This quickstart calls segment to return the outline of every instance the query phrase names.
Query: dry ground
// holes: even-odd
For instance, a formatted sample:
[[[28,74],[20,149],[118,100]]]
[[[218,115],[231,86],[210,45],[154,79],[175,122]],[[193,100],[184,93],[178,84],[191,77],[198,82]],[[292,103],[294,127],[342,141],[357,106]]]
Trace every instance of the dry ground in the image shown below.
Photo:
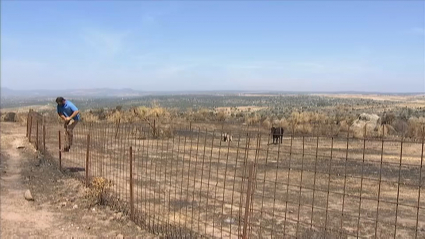
[[[72,173],[84,177],[85,159],[87,151],[87,135],[90,134],[90,162],[89,175],[94,176],[103,176],[113,181],[116,198],[129,202],[129,147],[133,149],[133,172],[136,212],[147,220],[141,224],[164,233],[171,228],[183,228],[217,238],[239,238],[243,226],[247,185],[247,161],[256,161],[255,188],[251,210],[250,231],[251,238],[282,238],[284,234],[289,238],[345,238],[349,237],[374,238],[376,229],[377,238],[393,238],[395,230],[397,238],[425,238],[425,197],[423,188],[418,202],[418,187],[425,184],[425,173],[420,171],[422,143],[407,143],[403,145],[402,160],[400,165],[400,142],[385,142],[383,150],[381,141],[367,141],[363,156],[363,140],[349,139],[347,152],[347,140],[343,138],[334,139],[333,148],[331,138],[305,138],[299,137],[292,139],[285,136],[283,146],[272,145],[264,134],[257,151],[256,137],[247,138],[243,132],[234,135],[234,140],[230,144],[220,141],[220,133],[192,133],[184,131],[173,139],[164,140],[140,139],[129,133],[121,131],[118,138],[114,139],[115,128],[107,128],[102,125],[95,127],[82,124],[75,130],[75,146],[69,154],[64,154],[62,161],[65,170],[80,169]],[[47,140],[48,149],[57,155],[58,129],[50,126]],[[381,150],[383,154],[381,165]]]
[[[264,109],[268,108],[267,107],[251,106],[236,106],[238,107],[233,107],[242,112],[243,112],[247,111],[252,112],[258,111]],[[223,110],[229,112],[231,111],[232,107],[217,107],[216,110],[217,112],[221,110]]]
[[[312,94],[315,95],[324,96],[334,98],[342,98],[347,99],[351,98],[356,99],[368,99],[382,101],[409,101],[413,99],[417,99],[421,97],[421,95],[406,96],[392,95],[386,95],[366,94]]]
[[[357,94],[353,95],[347,94],[315,94],[313,95],[323,96],[331,98],[354,99],[368,99],[378,101],[387,101],[398,102],[389,106],[389,108],[396,107],[396,106],[400,107],[419,108],[424,106],[425,104],[425,98],[423,94],[421,95],[404,96],[386,95],[369,95]],[[353,106],[354,108],[359,109],[367,109],[371,106],[367,105],[359,106]]]
[[[5,123],[1,122],[1,172],[1,238],[81,238],[102,237],[113,238],[121,236],[133,238],[156,238],[150,234],[140,229],[120,213],[112,210],[108,207],[98,206],[90,207],[85,197],[85,189],[80,182],[59,172],[50,162],[38,157],[34,149],[25,138],[25,128],[15,123]],[[31,192],[35,201],[28,201],[24,199],[24,193],[28,188]]]

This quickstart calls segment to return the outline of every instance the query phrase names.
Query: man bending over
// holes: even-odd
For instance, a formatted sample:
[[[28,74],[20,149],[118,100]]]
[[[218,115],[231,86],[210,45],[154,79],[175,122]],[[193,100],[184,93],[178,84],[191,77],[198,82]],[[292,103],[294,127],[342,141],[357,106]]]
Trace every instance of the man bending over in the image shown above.
[[[72,147],[73,137],[73,130],[76,125],[79,121],[80,120],[80,116],[78,108],[70,101],[66,100],[62,97],[58,97],[56,98],[57,108],[57,112],[60,117],[64,120],[65,136],[66,134],[65,141],[65,146],[63,149],[64,152],[69,152],[71,145]]]

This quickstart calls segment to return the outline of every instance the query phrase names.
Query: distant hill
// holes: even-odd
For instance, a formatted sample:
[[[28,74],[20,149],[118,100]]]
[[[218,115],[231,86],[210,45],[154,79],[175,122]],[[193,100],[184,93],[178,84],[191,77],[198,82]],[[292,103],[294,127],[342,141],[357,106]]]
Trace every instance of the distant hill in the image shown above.
[[[290,91],[243,91],[233,90],[189,91],[139,91],[128,88],[118,89],[103,88],[91,89],[81,89],[59,90],[17,90],[1,87],[1,98],[33,98],[48,97],[50,98],[59,96],[75,98],[93,98],[128,97],[138,97],[150,95],[233,95],[237,94],[241,95],[248,94],[268,94],[272,95],[287,94],[359,94],[392,95],[423,95],[423,92],[411,93],[394,93],[372,92],[357,92],[351,91],[329,92],[312,92]]]
[[[1,97],[5,98],[10,97],[28,98],[37,97],[55,97],[59,96],[68,97],[85,97],[89,98],[94,97],[94,98],[103,97],[122,97],[141,96],[146,95],[146,93],[130,89],[111,89],[107,88],[91,89],[82,89],[60,90],[15,90],[1,87]]]

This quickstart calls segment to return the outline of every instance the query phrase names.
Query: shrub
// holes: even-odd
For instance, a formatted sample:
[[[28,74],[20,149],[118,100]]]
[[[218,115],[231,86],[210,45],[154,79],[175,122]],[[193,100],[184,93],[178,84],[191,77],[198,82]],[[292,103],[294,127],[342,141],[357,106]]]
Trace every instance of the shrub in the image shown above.
[[[265,118],[267,119],[263,120],[263,122],[261,123],[263,127],[267,130],[271,130],[270,129],[272,125],[271,120],[269,118]],[[275,124],[274,121],[273,124]]]
[[[420,118],[415,117],[411,117],[408,121],[408,125],[407,136],[413,138],[422,138],[424,135],[423,128],[425,125],[425,118],[423,117],[418,117]]]
[[[99,120],[100,119],[93,114],[89,112],[81,112],[81,120],[85,122],[98,122]]]
[[[404,120],[400,119],[396,119],[393,123],[392,125],[396,132],[402,136],[406,136],[409,127],[408,123]]]
[[[221,122],[226,120],[228,118],[228,114],[225,110],[222,110],[218,111],[218,112],[216,116],[217,120]]]
[[[112,185],[111,181],[101,177],[95,177],[90,184],[89,187],[86,197],[88,199],[90,206],[97,205],[104,205],[107,191]]]

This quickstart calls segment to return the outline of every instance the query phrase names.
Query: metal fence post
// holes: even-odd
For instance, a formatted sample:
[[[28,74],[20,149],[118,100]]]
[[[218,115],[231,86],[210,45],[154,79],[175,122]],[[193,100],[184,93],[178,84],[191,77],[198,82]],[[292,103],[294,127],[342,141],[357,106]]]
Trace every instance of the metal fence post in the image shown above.
[[[29,124],[30,116],[30,112],[28,112],[27,117],[27,124],[26,128],[27,126],[26,131],[26,137],[30,136],[29,135]]]
[[[62,131],[58,130],[58,137],[59,141],[58,139],[59,156],[59,170],[61,170],[61,160],[62,156],[61,145],[61,132]]]
[[[46,153],[46,131],[44,119],[43,117],[43,124],[42,128],[43,132],[43,154],[45,157]]]
[[[29,124],[29,131],[28,136],[29,134],[28,139],[31,144],[31,140],[32,128],[32,114],[30,114],[29,119],[30,119]]]
[[[90,146],[89,148],[90,144],[90,134],[88,134],[87,137],[87,141],[86,158],[86,166],[85,170],[86,176],[85,174],[86,178],[86,186],[90,185],[89,184],[89,154]]]
[[[119,118],[116,126],[115,136],[115,140],[118,136],[118,135],[120,124],[121,119]]]
[[[36,150],[39,150],[39,119],[37,116],[36,125]]]
[[[155,139],[156,135],[156,121],[154,118],[153,123],[153,136]]]
[[[132,146],[130,146],[129,157],[130,163],[129,161],[130,173],[130,218],[133,219],[134,219],[134,192],[133,175],[133,155]]]
[[[253,178],[254,168],[254,163],[252,162],[250,162],[249,167],[249,172],[248,185],[246,198],[245,209],[244,222],[243,229],[243,233],[242,237],[243,239],[247,239],[247,231],[249,216],[251,202]]]

